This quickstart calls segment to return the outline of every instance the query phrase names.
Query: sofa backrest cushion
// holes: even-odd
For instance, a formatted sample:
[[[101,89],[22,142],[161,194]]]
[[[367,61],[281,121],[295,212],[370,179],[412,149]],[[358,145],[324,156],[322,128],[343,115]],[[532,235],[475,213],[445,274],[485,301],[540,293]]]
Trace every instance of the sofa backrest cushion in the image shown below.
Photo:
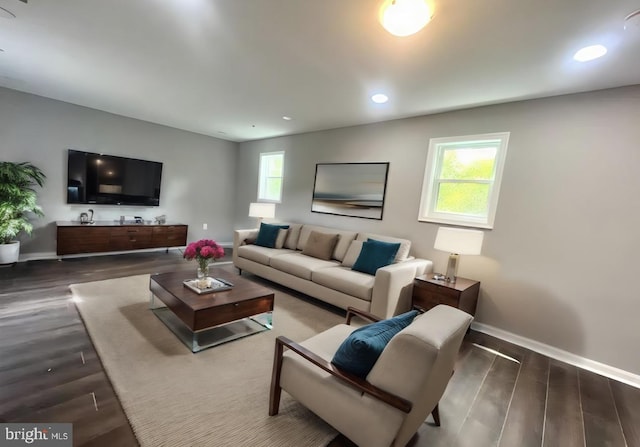
[[[297,246],[297,250],[304,250],[308,239],[312,231],[316,231],[322,233],[338,234],[340,236],[333,253],[332,258],[342,262],[351,243],[356,237],[357,233],[355,232],[340,230],[326,227],[304,224],[300,231],[300,235]]]
[[[289,223],[289,228],[286,239],[284,243],[284,248],[296,250],[302,226],[302,224]]]
[[[363,241],[353,240],[350,245],[344,258],[342,261],[342,266],[350,268],[354,265],[359,256],[362,249]]]
[[[284,248],[284,244],[287,238],[289,231],[289,229],[281,228],[278,232],[278,234],[275,243],[274,248],[279,249]]]
[[[411,246],[411,241],[406,239],[397,238],[369,233],[359,233],[356,239],[363,242],[369,239],[379,240],[385,242],[400,243],[400,247],[397,252],[395,258],[395,262],[399,262],[407,260]]]
[[[339,234],[322,233],[316,231],[312,231],[307,240],[305,247],[302,251],[302,254],[325,260],[331,260],[335,247],[339,239]]]

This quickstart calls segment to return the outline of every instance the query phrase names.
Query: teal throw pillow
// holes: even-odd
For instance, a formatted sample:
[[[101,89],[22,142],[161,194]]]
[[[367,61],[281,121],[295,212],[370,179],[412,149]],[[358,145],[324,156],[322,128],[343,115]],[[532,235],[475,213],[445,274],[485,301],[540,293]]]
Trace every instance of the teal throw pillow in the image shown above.
[[[351,373],[362,378],[366,378],[384,349],[391,339],[395,335],[410,324],[418,313],[417,309],[412,311],[399,315],[390,319],[380,321],[357,329],[346,338],[338,349],[331,362],[340,369]]]
[[[396,254],[400,247],[401,243],[392,243],[380,241],[373,239],[369,239],[363,243],[361,251],[357,259],[352,268],[354,270],[373,275],[375,275],[377,269],[393,263]]]
[[[271,224],[261,223],[258,235],[255,244],[261,246],[270,248],[274,248],[278,234],[280,229],[288,229],[290,225],[275,225]]]

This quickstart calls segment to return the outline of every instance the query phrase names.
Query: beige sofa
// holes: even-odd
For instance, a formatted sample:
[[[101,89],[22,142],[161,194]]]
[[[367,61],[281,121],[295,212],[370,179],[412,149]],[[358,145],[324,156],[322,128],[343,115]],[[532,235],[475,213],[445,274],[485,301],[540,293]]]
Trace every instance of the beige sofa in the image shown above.
[[[387,318],[410,309],[413,278],[432,271],[432,262],[424,259],[415,259],[409,256],[411,242],[408,240],[367,233],[359,233],[312,225],[293,223],[287,231],[281,248],[269,248],[252,244],[258,234],[258,229],[236,230],[234,234],[233,259],[234,264],[241,272],[245,270],[254,274],[344,309],[350,306],[369,312],[382,318]],[[397,242],[401,244],[393,264],[378,269],[374,276],[350,269],[359,254],[359,248],[368,238],[389,242]],[[339,238],[330,260],[324,260],[302,254],[312,231],[323,233],[338,234]]]

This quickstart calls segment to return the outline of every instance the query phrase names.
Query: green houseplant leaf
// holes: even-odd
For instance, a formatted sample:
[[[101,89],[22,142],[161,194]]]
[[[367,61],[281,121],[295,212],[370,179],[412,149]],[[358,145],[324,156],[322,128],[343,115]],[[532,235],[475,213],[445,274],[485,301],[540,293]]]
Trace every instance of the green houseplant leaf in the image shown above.
[[[0,162],[0,244],[6,244],[15,239],[21,231],[30,235],[33,228],[29,219],[32,215],[39,216],[44,216],[41,208],[37,203],[36,186],[43,187],[46,176],[39,168],[28,162],[17,163],[11,162]]]

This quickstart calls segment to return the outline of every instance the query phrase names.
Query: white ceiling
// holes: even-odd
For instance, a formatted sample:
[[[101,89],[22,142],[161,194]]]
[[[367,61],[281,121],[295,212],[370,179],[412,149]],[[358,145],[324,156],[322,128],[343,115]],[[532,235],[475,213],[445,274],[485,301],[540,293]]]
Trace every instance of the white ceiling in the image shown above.
[[[0,86],[11,88],[118,114],[234,141],[243,141],[420,115],[481,105],[615,87],[640,83],[640,33],[623,30],[623,17],[640,8],[640,0],[434,0],[434,18],[420,33],[400,39],[385,32],[377,21],[381,0],[29,0],[27,4],[17,0],[0,0],[0,6],[15,13],[16,19],[0,18]],[[573,62],[572,56],[581,46],[602,42],[610,50],[604,58],[586,63]],[[387,93],[391,100],[386,105],[374,105],[368,97],[379,90]],[[294,117],[291,121],[282,120],[283,115]]]

